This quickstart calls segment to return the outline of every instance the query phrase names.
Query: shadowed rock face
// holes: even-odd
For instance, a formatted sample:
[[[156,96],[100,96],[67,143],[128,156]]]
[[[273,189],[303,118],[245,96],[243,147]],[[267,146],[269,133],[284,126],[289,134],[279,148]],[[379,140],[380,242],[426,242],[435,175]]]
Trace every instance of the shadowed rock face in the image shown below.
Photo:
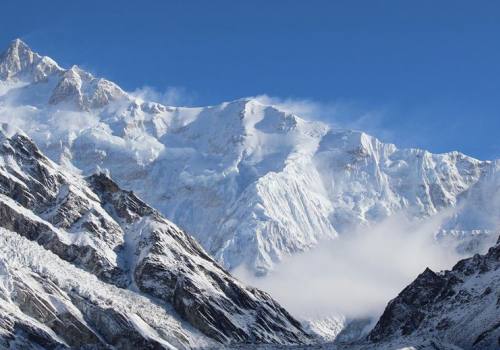
[[[172,304],[177,312],[205,334],[222,342],[280,343],[282,338],[292,343],[300,343],[308,341],[300,324],[295,320],[267,294],[256,289],[245,287],[214,262],[195,240],[167,221],[155,210],[145,204],[131,192],[121,190],[112,180],[103,174],[91,176],[88,180],[94,192],[98,194],[104,207],[112,217],[124,227],[140,227],[141,237],[137,236],[129,229],[125,229],[129,242],[133,242],[135,250],[129,264],[135,283],[140,290]]]
[[[57,166],[40,153],[37,147],[25,135],[17,134],[11,138],[3,137],[0,147],[0,194],[3,198],[0,202],[0,226],[19,233],[31,240],[36,241],[62,258],[86,269],[92,272],[102,279],[122,286],[127,284],[127,275],[111,258],[123,243],[123,233],[119,225],[110,218],[100,207],[97,196],[88,189],[83,181],[59,170]]]
[[[157,211],[146,204],[131,192],[123,190],[106,175],[98,174],[85,179],[67,172],[46,158],[29,138],[21,134],[10,136],[3,132],[0,142],[0,226],[42,246],[66,261],[83,269],[106,283],[122,288],[136,290],[171,307],[185,320],[209,337],[223,343],[260,343],[289,344],[306,343],[311,340],[294,319],[266,293],[242,285],[210,258],[195,240],[167,220]],[[21,277],[12,279],[16,297],[9,296],[8,301],[39,323],[29,325],[20,318],[9,321],[9,336],[18,339],[36,337],[45,348],[78,347],[86,343],[104,347],[110,344],[122,348],[150,348],[164,347],[154,338],[146,337],[137,328],[137,322],[128,314],[89,300],[77,292],[63,290],[50,280],[45,281],[35,273],[30,277],[35,282],[26,284]],[[43,295],[37,299],[37,290],[32,288],[33,283],[39,285]],[[68,306],[64,312],[56,308],[59,304]],[[44,332],[47,326],[54,334]],[[64,298],[54,304],[54,298]],[[6,268],[11,276],[13,270]]]
[[[500,238],[496,245],[488,250],[486,255],[476,255],[470,258],[459,261],[452,270],[437,274],[428,268],[421,274],[393,300],[388,305],[375,327],[367,337],[371,341],[381,343],[399,338],[403,339],[434,338],[441,343],[458,346],[467,349],[498,349],[500,345]]]

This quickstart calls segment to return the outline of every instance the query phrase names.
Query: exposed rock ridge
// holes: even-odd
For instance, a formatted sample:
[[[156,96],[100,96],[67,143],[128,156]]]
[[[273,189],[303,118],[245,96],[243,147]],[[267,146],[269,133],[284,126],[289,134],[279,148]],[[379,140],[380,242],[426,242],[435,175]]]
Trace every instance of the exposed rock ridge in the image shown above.
[[[110,284],[140,292],[171,307],[185,320],[208,336],[222,343],[289,344],[307,343],[311,340],[299,323],[266,293],[243,285],[213,261],[195,240],[163,217],[160,213],[143,202],[132,192],[123,190],[103,172],[85,179],[69,173],[45,157],[26,135],[15,133],[9,137],[5,131],[1,136],[0,157],[0,226],[41,245],[67,261]],[[124,319],[118,323],[128,324],[133,321],[126,315],[114,314],[114,310],[94,310],[95,304],[89,305],[76,294],[69,293],[66,297],[92,327],[82,323],[81,327],[87,329],[90,338],[100,317]],[[29,287],[18,284],[13,289],[25,290],[26,298],[12,300],[19,307],[34,307]],[[68,344],[70,334],[52,322],[49,327],[62,339],[62,344]],[[35,318],[46,326],[49,308]],[[96,339],[100,339],[106,328],[99,331]],[[125,325],[123,331],[131,332],[131,327]],[[118,340],[110,342],[106,340],[103,344],[115,344]],[[130,344],[141,344],[137,334],[138,339]]]
[[[375,327],[368,336],[368,340],[382,344],[396,340],[418,344],[419,340],[432,338],[438,343],[448,346],[457,346],[463,349],[498,349],[500,345],[500,238],[496,245],[491,247],[485,255],[475,255],[470,258],[459,261],[451,270],[437,273],[427,269],[421,274],[393,300],[388,305]]]

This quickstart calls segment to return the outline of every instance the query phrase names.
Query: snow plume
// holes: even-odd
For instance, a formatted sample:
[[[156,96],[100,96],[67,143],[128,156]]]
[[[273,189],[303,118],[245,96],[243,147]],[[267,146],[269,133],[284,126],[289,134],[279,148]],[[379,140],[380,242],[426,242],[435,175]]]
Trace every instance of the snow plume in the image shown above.
[[[169,106],[191,106],[193,103],[195,98],[194,94],[187,92],[185,88],[179,87],[168,87],[163,91],[159,91],[152,87],[148,86],[144,86],[133,91],[130,94],[135,97],[145,101],[151,101],[163,104]]]
[[[339,114],[341,112],[342,108],[340,103],[320,103],[312,100],[306,99],[282,98],[269,96],[264,94],[252,98],[265,105],[272,105],[285,112],[292,113],[309,120],[331,121],[337,119]]]
[[[344,315],[348,318],[366,318],[379,316],[389,300],[393,298],[420,273],[427,267],[436,270],[449,268],[460,258],[453,249],[447,248],[436,243],[434,236],[442,224],[451,214],[443,213],[429,219],[417,222],[408,220],[405,215],[395,215],[378,224],[343,235],[335,240],[320,242],[315,249],[285,259],[275,270],[265,277],[255,277],[246,271],[240,270],[235,271],[236,275],[248,283],[268,292],[295,316],[304,319],[323,319],[333,316]]]
[[[37,123],[36,112],[36,108],[29,106],[21,106],[17,107],[8,105],[4,105],[0,104],[0,122],[8,124],[12,127],[20,129],[29,132],[30,128],[30,125],[35,126]]]
[[[58,137],[63,134],[72,133],[78,133],[88,128],[96,126],[99,122],[99,117],[94,113],[82,111],[60,110],[54,110],[49,113],[46,111],[33,106],[18,106],[7,104],[0,104],[0,122],[7,123],[12,126],[21,129],[36,139],[38,139],[37,135],[49,135],[52,137]]]
[[[96,126],[99,122],[99,118],[95,112],[82,111],[74,109],[41,106],[38,100],[41,99],[37,90],[25,92],[23,88],[30,85],[25,82],[8,82],[0,81],[0,123],[7,123],[11,126],[22,130],[34,138],[39,134],[57,136],[71,132],[79,132],[84,129]],[[22,95],[26,92],[26,96]]]
[[[391,140],[394,138],[386,127],[383,127],[384,117],[387,112],[382,109],[376,109],[367,107],[351,101],[320,102],[309,99],[283,98],[275,97],[266,94],[252,97],[264,105],[272,105],[286,112],[295,114],[307,120],[313,120],[325,122],[335,128],[346,129],[361,130],[373,134],[382,139]]]
[[[50,115],[50,120],[51,124],[55,126],[58,133],[71,132],[76,132],[97,126],[99,122],[99,116],[94,113],[89,112],[71,111],[56,111]]]

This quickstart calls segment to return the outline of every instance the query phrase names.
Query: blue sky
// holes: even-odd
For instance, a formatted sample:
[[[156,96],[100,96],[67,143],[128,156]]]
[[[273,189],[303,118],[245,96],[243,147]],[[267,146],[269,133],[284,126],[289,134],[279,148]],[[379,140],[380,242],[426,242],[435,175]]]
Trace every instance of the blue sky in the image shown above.
[[[180,91],[179,103],[201,105],[213,104],[246,96],[265,94],[278,98],[304,101],[315,106],[319,118],[342,125],[358,127],[400,146],[422,147],[435,152],[459,150],[482,159],[500,158],[500,39],[500,2],[492,1],[278,1],[200,1],[20,1],[3,0],[0,16],[0,46],[5,47],[13,38],[20,37],[36,50],[55,59],[63,66],[78,64],[98,75],[111,79],[127,90],[133,90],[147,85],[158,91]]]

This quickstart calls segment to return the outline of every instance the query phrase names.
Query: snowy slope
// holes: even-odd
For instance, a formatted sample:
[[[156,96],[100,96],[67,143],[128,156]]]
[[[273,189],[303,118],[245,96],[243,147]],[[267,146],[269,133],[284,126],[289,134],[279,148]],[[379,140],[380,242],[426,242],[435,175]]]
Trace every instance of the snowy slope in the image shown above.
[[[102,173],[86,178],[70,173],[47,158],[25,134],[4,125],[0,133],[0,225],[3,245],[0,251],[8,294],[0,306],[7,308],[0,321],[5,326],[3,340],[9,342],[21,341],[32,333],[43,343],[74,346],[73,341],[101,345],[125,346],[121,342],[132,348],[196,347],[198,340],[202,345],[251,343],[260,344],[301,344],[310,342],[310,337],[296,320],[267,294],[239,282],[212,260],[196,241],[138,198],[133,192],[123,190],[106,175]],[[71,331],[64,328],[50,316],[60,309],[64,317],[78,318],[86,339],[73,339]],[[11,318],[7,309],[22,309]],[[26,336],[26,326],[31,329]]]
[[[362,132],[334,129],[320,122],[309,121],[253,99],[243,99],[214,106],[195,108],[171,107],[147,101],[122,90],[116,84],[93,76],[77,67],[63,69],[52,60],[34,53],[20,40],[13,42],[0,60],[0,119],[24,130],[53,161],[88,175],[105,168],[121,186],[132,189],[166,216],[196,237],[206,250],[229,270],[242,265],[259,274],[264,274],[285,256],[308,249],[324,238],[332,238],[352,227],[379,221],[403,209],[416,218],[430,216],[450,207],[474,206],[484,200],[494,210],[500,201],[476,194],[484,177],[498,178],[495,163],[480,161],[456,152],[438,155],[417,149],[400,150]],[[438,233],[438,237],[462,242],[460,248],[473,252],[485,246],[482,242],[498,234],[498,225],[487,220],[472,220],[464,209]]]
[[[217,345],[184,322],[180,322],[178,317],[173,310],[136,293],[102,282],[93,275],[77,268],[33,242],[13,232],[0,228],[0,348],[23,349],[63,348],[87,346],[99,349],[111,345],[121,348],[207,348]]]

